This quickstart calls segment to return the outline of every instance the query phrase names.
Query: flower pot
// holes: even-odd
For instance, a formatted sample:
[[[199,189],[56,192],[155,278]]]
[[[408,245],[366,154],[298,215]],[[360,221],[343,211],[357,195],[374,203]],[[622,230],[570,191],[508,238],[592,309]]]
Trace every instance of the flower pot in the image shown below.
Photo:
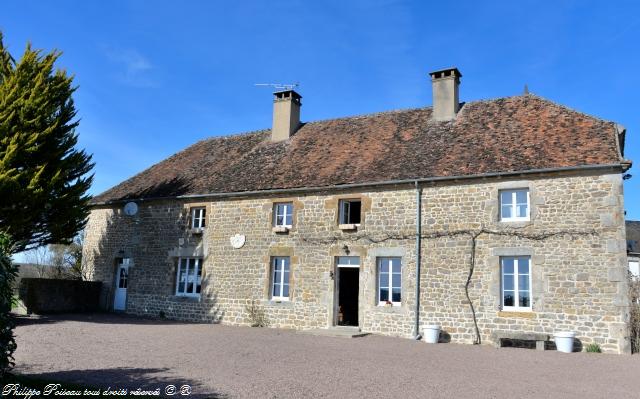
[[[426,343],[438,343],[439,339],[440,331],[440,326],[438,325],[427,325],[423,327],[424,331],[424,339]]]
[[[556,345],[557,351],[565,353],[569,353],[573,352],[575,332],[569,331],[565,331],[563,332],[558,332],[554,333],[554,340]]]

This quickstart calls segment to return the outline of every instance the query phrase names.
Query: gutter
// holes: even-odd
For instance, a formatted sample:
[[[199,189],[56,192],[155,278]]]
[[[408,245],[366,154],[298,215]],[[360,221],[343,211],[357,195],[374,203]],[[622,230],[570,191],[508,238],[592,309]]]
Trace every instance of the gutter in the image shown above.
[[[135,201],[144,202],[173,199],[189,199],[222,198],[242,197],[278,193],[294,193],[317,192],[355,188],[395,185],[405,185],[415,183],[434,183],[452,181],[463,181],[477,179],[495,178],[559,172],[616,169],[622,169],[622,171],[626,171],[630,165],[625,162],[620,163],[600,165],[587,165],[541,169],[533,169],[520,171],[506,172],[495,172],[471,175],[447,176],[433,177],[418,179],[405,179],[374,182],[341,184],[337,185],[293,188],[246,191],[220,193],[194,194],[174,196],[139,198],[124,199],[91,203],[90,206],[108,205]]]
[[[414,340],[418,340],[422,337],[419,332],[420,314],[420,287],[421,265],[421,208],[422,202],[421,198],[422,190],[419,186],[418,180],[415,182],[416,194],[416,261],[415,306]]]

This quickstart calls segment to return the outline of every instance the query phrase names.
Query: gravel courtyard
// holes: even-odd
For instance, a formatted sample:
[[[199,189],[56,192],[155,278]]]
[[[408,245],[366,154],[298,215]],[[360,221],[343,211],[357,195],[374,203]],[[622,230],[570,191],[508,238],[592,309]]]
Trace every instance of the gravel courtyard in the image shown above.
[[[16,353],[17,372],[64,381],[78,382],[96,387],[162,389],[169,385],[191,385],[193,397],[244,397],[248,398],[333,397],[348,398],[365,397],[388,398],[569,398],[640,397],[640,356],[609,355],[580,353],[568,354],[546,351],[449,344],[430,345],[406,339],[371,336],[352,339],[314,336],[286,330],[234,327],[149,320],[117,315],[98,314],[48,317],[22,320],[16,330],[18,349]]]

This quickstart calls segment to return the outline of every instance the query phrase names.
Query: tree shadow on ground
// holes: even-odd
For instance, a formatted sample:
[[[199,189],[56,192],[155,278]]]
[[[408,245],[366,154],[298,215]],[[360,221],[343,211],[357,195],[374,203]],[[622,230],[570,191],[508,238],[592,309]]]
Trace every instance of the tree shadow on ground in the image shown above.
[[[95,390],[100,389],[104,392],[107,388],[113,391],[123,389],[131,391],[139,390],[148,391],[159,390],[162,397],[169,397],[173,396],[193,398],[227,398],[227,395],[216,392],[212,389],[201,384],[197,381],[179,376],[166,376],[172,372],[167,368],[124,368],[70,370],[41,373],[23,373],[18,370],[22,376],[43,380],[48,380],[61,384],[61,389],[65,388],[64,383],[86,386],[86,388]],[[189,389],[191,393],[187,395],[181,395],[181,389]],[[171,387],[175,388],[174,394],[170,395]],[[72,387],[66,389],[76,389]]]
[[[27,315],[14,315],[14,319],[17,326],[45,324],[73,321],[88,323],[113,324],[150,325],[164,325],[187,324],[203,324],[199,323],[154,318],[118,313],[111,313],[101,312],[99,313],[76,313],[37,315],[25,316]]]

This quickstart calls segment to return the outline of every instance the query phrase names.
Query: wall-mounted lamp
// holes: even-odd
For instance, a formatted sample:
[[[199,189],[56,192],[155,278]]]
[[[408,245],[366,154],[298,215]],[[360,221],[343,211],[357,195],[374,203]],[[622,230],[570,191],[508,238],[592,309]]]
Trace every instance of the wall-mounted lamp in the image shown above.
[[[345,254],[348,255],[350,254],[350,250],[349,247],[345,244],[342,248]]]

